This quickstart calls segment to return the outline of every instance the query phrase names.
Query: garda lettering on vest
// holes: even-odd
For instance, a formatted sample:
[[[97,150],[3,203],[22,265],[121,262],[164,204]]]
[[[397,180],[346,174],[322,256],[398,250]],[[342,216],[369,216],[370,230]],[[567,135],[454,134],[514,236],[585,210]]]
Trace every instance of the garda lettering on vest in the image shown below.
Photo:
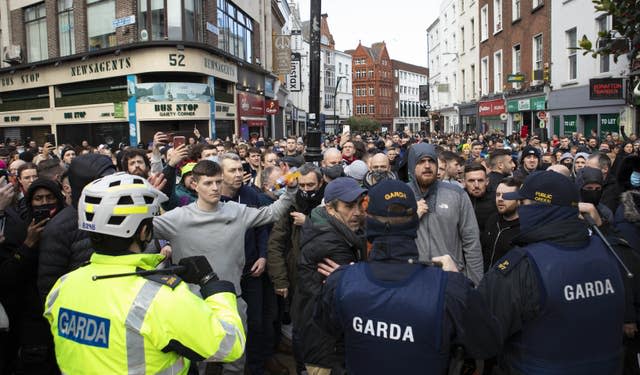
[[[601,280],[597,280],[574,285],[564,285],[564,295],[566,301],[571,301],[601,296],[608,294],[615,294],[610,278],[603,281]]]
[[[60,308],[58,318],[58,335],[81,344],[105,348],[109,347],[109,340],[110,320],[108,319],[63,308]]]
[[[412,327],[410,326],[403,327],[397,324],[370,320],[363,321],[362,317],[355,316],[353,319],[353,328],[356,332],[369,335],[376,337],[387,339],[414,342]]]

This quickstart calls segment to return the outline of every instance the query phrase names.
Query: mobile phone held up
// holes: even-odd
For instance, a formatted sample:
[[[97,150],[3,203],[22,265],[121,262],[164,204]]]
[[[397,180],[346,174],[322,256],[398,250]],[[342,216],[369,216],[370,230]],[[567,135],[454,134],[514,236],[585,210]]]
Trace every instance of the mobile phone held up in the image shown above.
[[[184,145],[186,141],[185,136],[174,136],[173,141],[173,147],[176,148],[182,145]]]

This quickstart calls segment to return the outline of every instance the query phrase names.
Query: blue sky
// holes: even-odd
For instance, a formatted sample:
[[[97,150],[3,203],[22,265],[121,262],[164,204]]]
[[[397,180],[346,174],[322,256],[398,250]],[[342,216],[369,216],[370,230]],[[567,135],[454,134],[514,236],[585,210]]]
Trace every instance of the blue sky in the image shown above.
[[[391,58],[416,65],[427,66],[426,37],[426,29],[437,17],[440,0],[399,0],[385,1],[359,0],[322,0],[322,12],[328,14],[329,27],[336,43],[336,49],[343,50],[356,48],[360,39],[364,45],[369,46],[373,43],[385,40]],[[297,0],[300,7],[301,20],[309,20],[310,0]]]

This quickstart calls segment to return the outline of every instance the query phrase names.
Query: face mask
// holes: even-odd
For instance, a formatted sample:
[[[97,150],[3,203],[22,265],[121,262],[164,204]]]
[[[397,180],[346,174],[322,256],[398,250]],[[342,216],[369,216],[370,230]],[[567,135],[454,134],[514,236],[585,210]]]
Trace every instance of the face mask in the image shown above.
[[[547,168],[551,166],[551,163],[543,162],[541,165],[541,169],[543,170],[547,170]]]
[[[302,190],[298,190],[296,194],[296,203],[299,209],[303,214],[308,215],[310,214],[312,209],[318,206],[321,202],[323,198],[325,184],[319,189],[308,192]]]
[[[340,163],[331,167],[325,168],[323,170],[324,175],[325,175],[332,180],[342,176],[344,176],[344,172],[343,167]]]
[[[631,174],[630,178],[630,182],[633,187],[640,187],[640,172],[635,171]]]
[[[598,205],[602,195],[602,190],[589,190],[581,189],[580,192],[581,197],[581,201],[586,203],[590,203],[596,206]]]
[[[318,191],[318,190],[309,191],[299,190],[298,189],[298,194],[302,200],[312,200],[317,195]]]

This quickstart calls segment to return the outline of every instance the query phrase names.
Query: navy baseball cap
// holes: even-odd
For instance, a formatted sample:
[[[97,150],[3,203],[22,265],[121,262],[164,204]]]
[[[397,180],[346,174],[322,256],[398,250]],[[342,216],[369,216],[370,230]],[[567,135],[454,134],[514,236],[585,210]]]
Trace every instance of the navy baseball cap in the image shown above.
[[[397,180],[383,180],[372,187],[369,191],[369,200],[367,208],[367,213],[378,216],[387,217],[399,217],[410,216],[417,213],[417,204],[415,196],[410,187],[404,182]],[[390,209],[393,205],[397,209]]]
[[[571,207],[577,207],[580,200],[579,190],[576,184],[567,177],[559,173],[551,171],[541,171],[532,173],[527,177],[519,190],[515,192],[506,193],[502,196],[506,200],[514,200],[529,199],[542,204]]]
[[[329,183],[325,189],[324,194],[324,198],[325,202],[330,202],[336,199],[348,203],[356,201],[359,197],[367,192],[367,190],[361,187],[356,180],[350,177],[339,177]]]

